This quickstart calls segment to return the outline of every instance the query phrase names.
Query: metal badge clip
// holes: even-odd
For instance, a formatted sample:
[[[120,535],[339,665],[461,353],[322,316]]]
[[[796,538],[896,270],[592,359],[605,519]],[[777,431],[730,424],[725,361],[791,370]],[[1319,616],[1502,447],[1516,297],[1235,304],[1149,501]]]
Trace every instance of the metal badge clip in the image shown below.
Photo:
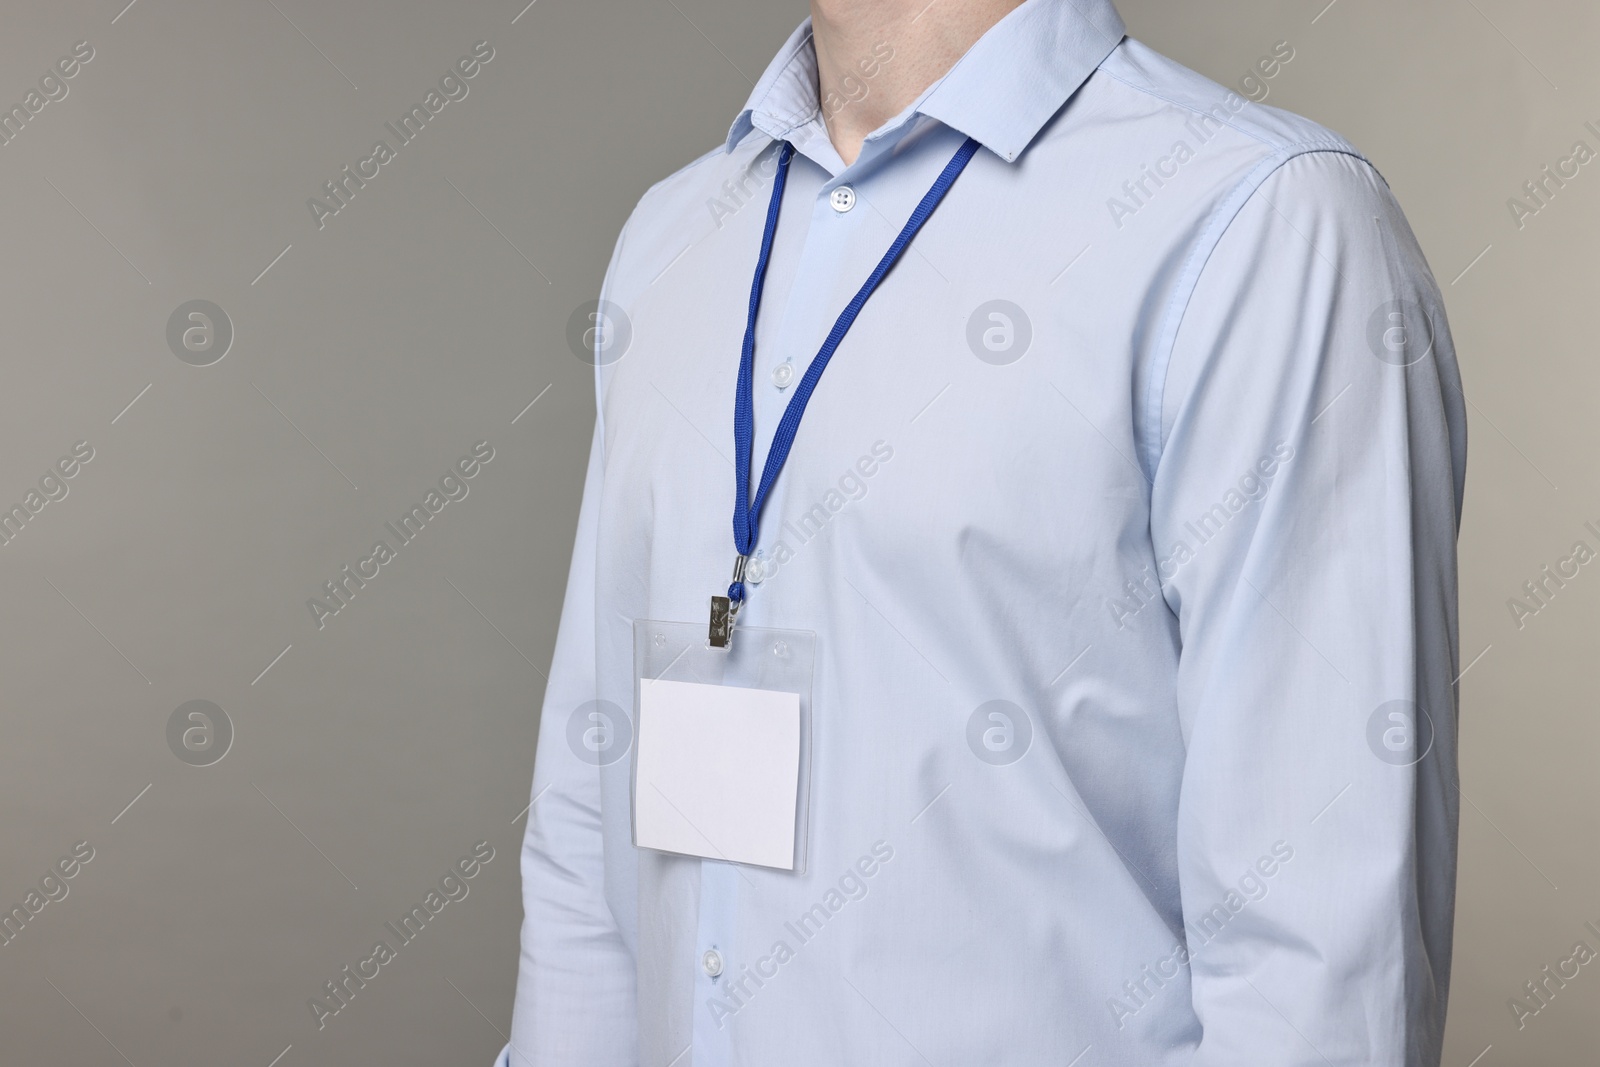
[[[708,637],[710,647],[718,649],[727,649],[730,644],[732,630],[742,601],[733,601],[729,596],[713,596],[711,600]],[[747,559],[743,554],[736,558],[732,579],[735,584],[742,583]]]

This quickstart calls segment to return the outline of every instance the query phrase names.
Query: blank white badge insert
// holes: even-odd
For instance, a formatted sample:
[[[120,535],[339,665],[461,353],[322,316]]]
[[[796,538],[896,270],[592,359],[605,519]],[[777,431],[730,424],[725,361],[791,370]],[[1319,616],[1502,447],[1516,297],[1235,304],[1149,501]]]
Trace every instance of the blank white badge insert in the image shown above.
[[[801,714],[799,693],[656,679],[641,679],[635,794],[635,834],[638,847],[787,870],[794,868],[800,753]]]

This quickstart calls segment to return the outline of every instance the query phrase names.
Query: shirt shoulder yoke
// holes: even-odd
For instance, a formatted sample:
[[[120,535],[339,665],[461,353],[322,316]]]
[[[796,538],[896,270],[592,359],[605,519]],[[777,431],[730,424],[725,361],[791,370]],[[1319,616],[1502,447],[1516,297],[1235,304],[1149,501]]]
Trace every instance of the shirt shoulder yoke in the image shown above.
[[[1303,116],[1254,101],[1191,70],[1129,37],[1103,61],[1098,72],[1132,90],[1199,116],[1208,116],[1242,136],[1261,142],[1264,154],[1273,155],[1297,148],[1330,150],[1360,156],[1359,151],[1340,135]]]

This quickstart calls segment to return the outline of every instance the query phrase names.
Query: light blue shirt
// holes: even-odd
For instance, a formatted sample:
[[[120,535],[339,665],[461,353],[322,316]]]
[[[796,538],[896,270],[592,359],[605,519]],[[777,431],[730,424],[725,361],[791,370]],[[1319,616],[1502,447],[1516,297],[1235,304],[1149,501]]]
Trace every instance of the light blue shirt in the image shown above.
[[[1347,142],[1311,122],[1243,99],[1130,40],[1109,0],[1027,0],[845,166],[824,133],[809,24],[784,45],[721,145],[648,191],[623,230],[604,287],[596,434],[542,722],[522,864],[526,916],[508,1063],[517,1067],[935,1065],[1390,1067],[1438,1063],[1450,966],[1457,832],[1455,547],[1466,458],[1463,399],[1438,288],[1382,178]],[[738,624],[816,632],[809,866],[802,876],[635,850],[629,840],[633,619],[700,621],[731,577],[734,377],[779,140],[795,144],[756,340],[756,467],[798,374],[964,137],[983,146],[850,331],[817,390],[761,523],[759,576]],[[577,741],[597,700],[625,709],[598,761]],[[838,105],[882,73],[869,61]]]

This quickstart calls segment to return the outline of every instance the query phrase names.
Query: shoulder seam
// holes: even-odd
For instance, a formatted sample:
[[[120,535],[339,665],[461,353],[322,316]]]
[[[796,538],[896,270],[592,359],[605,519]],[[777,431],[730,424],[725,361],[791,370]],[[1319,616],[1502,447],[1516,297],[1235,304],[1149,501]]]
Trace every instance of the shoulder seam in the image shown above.
[[[1107,76],[1134,91],[1163,101],[1172,106],[1196,115],[1209,117],[1253,140],[1274,149],[1283,149],[1282,144],[1259,133],[1238,125],[1226,119],[1222,119],[1208,111],[1176,99],[1149,86],[1137,84],[1108,70],[1103,66],[1098,69]]]
[[[1351,156],[1372,168],[1370,161],[1343,141],[1317,140],[1294,143],[1283,147],[1257,164],[1213,209],[1200,235],[1191,248],[1169,299],[1153,348],[1142,413],[1136,413],[1136,436],[1140,441],[1139,459],[1148,487],[1152,489],[1165,443],[1161,437],[1166,378],[1182,320],[1208,259],[1243,207],[1276,171],[1293,159],[1303,155],[1321,153]]]
[[[659,189],[675,179],[687,174],[720,153],[724,153],[728,151],[724,145],[717,145],[671,173],[651,184],[639,198],[635,207],[635,211]]]

